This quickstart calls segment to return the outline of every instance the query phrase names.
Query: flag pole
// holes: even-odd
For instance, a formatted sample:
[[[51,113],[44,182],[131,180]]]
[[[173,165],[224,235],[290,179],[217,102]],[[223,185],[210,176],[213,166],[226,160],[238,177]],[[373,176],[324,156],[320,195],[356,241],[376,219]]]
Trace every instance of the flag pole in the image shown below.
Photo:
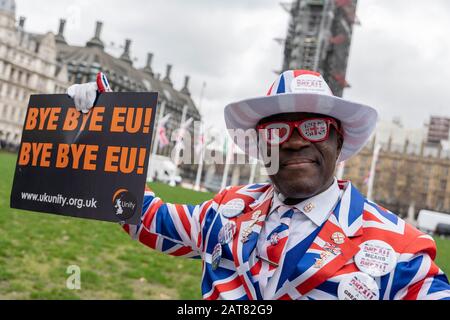
[[[221,186],[221,190],[222,190],[226,187],[228,178],[228,174],[230,165],[230,157],[231,151],[230,153],[231,148],[228,145],[228,135],[226,135],[225,146],[226,159],[223,173]]]
[[[182,138],[183,137],[177,137],[177,141],[175,145],[175,160],[174,158],[175,165],[175,169],[172,173],[170,180],[169,185],[173,187],[176,185],[175,179],[178,171],[178,164],[180,157],[180,145],[181,145],[178,140]],[[188,105],[185,104],[183,108],[181,121],[180,124],[180,129],[182,129],[182,127],[186,120],[187,112]]]
[[[202,174],[204,158],[204,148],[205,144],[203,144],[200,153],[199,165],[198,166],[194,188],[195,191],[200,191],[201,176]],[[206,84],[205,80],[202,84],[200,95],[198,108],[197,108],[201,116],[202,110],[201,110],[204,93],[206,85]],[[201,122],[200,127],[200,134],[203,135],[203,140],[206,141],[206,132],[204,132],[203,127],[203,122]]]
[[[373,191],[374,182],[376,169],[376,165],[378,160],[380,149],[381,151],[381,145],[378,143],[376,143],[374,149],[373,157],[372,159],[369,177],[368,184],[367,200],[373,201],[372,197]]]
[[[203,127],[203,123],[201,123],[200,126],[200,135],[204,137],[201,138],[203,139],[202,144],[200,151],[200,156],[199,163],[197,171],[195,184],[194,189],[196,191],[200,191],[201,176],[202,174],[204,158],[204,149],[206,146],[206,142],[205,144],[206,138],[206,132],[204,132]]]
[[[164,100],[162,100],[161,104],[161,108],[159,114],[155,132],[154,136],[154,140],[152,148],[151,158],[155,158],[159,144],[159,132],[158,134],[159,129],[159,125],[161,120],[164,116],[166,101]],[[153,176],[151,173],[150,176],[148,179],[149,183],[153,181]]]

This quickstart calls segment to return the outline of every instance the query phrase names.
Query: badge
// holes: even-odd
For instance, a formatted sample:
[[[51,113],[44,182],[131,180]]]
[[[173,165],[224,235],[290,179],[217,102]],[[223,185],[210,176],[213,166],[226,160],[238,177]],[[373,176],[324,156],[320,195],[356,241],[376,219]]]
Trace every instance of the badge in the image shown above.
[[[331,238],[335,244],[343,244],[345,241],[345,237],[343,233],[339,232],[336,232],[332,234]]]
[[[311,212],[315,207],[313,203],[309,202],[311,203],[306,204],[303,208],[303,210],[307,213]]]
[[[370,240],[360,244],[360,251],[356,254],[354,259],[357,266],[361,271],[373,277],[378,277],[383,276],[391,272],[395,268],[397,260],[396,253],[392,247],[387,243],[383,241],[379,240]]]
[[[223,226],[219,232],[218,236],[218,240],[221,245],[224,245],[230,242],[233,238],[236,232],[236,224],[232,221],[229,222]]]
[[[273,246],[278,244],[278,243],[280,239],[280,238],[279,234],[275,232],[276,233],[274,233],[270,236],[269,241]]]
[[[326,251],[322,251],[320,254],[320,258],[315,258],[314,268],[322,268],[325,263],[329,260],[329,257],[333,254],[330,252]]]
[[[377,284],[375,280],[367,274],[360,272],[356,272],[344,276],[340,282],[338,288],[338,296],[339,300],[379,300],[379,289]]]
[[[222,247],[220,243],[217,243],[213,250],[212,257],[212,261],[211,266],[212,264],[212,270],[216,270],[218,267],[221,259],[222,253]]]
[[[322,268],[322,267],[324,263],[324,262],[323,258],[315,258],[314,268]]]
[[[323,249],[328,252],[332,253],[334,255],[340,255],[341,253],[341,249],[335,245],[327,242],[325,242]]]
[[[245,207],[245,203],[243,199],[234,199],[229,201],[225,204],[221,205],[220,209],[220,213],[225,217],[228,218],[232,218],[237,216],[243,211]]]
[[[242,233],[242,235],[241,242],[244,243],[248,241],[250,239],[248,238],[251,233],[252,233],[252,229],[250,228],[246,228]]]
[[[324,251],[320,253],[320,258],[325,260],[333,253],[331,253],[327,251]]]
[[[261,210],[259,210],[255,211],[252,215],[252,220],[256,220],[255,223],[256,223],[258,219],[261,215],[262,214]]]

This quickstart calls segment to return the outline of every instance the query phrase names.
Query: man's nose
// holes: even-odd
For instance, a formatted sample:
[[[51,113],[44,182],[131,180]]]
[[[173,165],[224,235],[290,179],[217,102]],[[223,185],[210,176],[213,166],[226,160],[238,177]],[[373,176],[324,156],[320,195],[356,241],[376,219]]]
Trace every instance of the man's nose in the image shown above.
[[[303,138],[300,134],[297,128],[295,128],[294,131],[291,136],[286,142],[281,145],[281,148],[288,149],[300,149],[305,146],[311,145],[311,142]]]

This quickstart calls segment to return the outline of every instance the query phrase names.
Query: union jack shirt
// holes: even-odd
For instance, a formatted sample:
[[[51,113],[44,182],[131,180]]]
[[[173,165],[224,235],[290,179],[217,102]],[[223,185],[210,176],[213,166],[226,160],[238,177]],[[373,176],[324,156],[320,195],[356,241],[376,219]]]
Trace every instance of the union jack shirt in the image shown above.
[[[389,273],[373,278],[377,285],[377,295],[381,300],[450,299],[450,287],[446,276],[434,262],[436,255],[436,246],[432,237],[419,231],[388,210],[368,200],[348,181],[338,181],[340,200],[322,224],[309,231],[307,237],[298,237],[298,243],[289,244],[281,259],[269,299],[294,300],[338,299],[338,288],[343,279],[362,273],[355,261],[355,257],[366,241],[382,241],[392,247],[396,257],[395,264]],[[142,216],[139,225],[124,224],[123,228],[133,238],[152,248],[171,255],[192,258],[202,258],[203,264],[201,291],[204,299],[249,300],[269,298],[261,290],[260,280],[262,275],[261,261],[255,250],[267,216],[271,210],[274,193],[272,184],[251,184],[251,185],[227,187],[210,200],[198,205],[166,204],[149,190],[145,192]],[[236,224],[236,231],[230,242],[223,244],[218,267],[213,267],[213,252],[219,241],[219,232],[230,220]],[[222,208],[235,198],[244,203],[241,213],[232,216],[223,214]],[[336,234],[340,235],[336,245],[330,241]]]

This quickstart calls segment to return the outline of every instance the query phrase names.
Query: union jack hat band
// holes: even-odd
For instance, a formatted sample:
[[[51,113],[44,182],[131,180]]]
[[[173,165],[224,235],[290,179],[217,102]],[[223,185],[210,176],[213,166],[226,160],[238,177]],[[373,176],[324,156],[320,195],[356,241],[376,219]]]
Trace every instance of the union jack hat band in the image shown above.
[[[229,130],[241,129],[245,130],[254,129],[260,120],[275,114],[286,113],[305,112],[326,115],[339,120],[342,125],[344,142],[338,162],[345,161],[359,152],[368,141],[376,126],[378,114],[374,108],[361,104],[353,102],[334,96],[325,80],[319,73],[305,70],[289,70],[282,73],[271,86],[266,96],[247,99],[226,105],[224,112],[226,125]],[[258,146],[254,143],[249,143],[248,139],[238,139],[238,146],[242,151],[251,155],[257,154],[252,150]]]

